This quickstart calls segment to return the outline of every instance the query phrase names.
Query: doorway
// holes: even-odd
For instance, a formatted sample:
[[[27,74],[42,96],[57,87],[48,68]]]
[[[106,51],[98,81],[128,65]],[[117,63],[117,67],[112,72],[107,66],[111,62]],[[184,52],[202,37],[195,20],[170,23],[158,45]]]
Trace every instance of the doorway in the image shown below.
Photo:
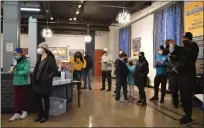
[[[103,56],[103,50],[102,49],[98,49],[96,50],[95,51],[95,75],[96,77],[101,76],[102,76],[101,65],[100,63],[99,65],[99,61],[101,61],[101,57]]]

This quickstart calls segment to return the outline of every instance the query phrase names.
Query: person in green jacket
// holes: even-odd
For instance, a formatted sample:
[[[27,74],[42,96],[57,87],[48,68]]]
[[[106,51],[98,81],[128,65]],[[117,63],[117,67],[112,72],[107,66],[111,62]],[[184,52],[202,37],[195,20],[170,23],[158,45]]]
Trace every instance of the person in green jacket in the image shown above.
[[[30,78],[29,74],[30,70],[30,62],[26,57],[22,55],[22,49],[20,48],[16,48],[13,53],[14,57],[14,58],[17,62],[17,63],[11,71],[10,71],[13,75],[14,95],[15,112],[14,116],[9,119],[11,122],[19,119],[23,119],[27,117],[28,115],[27,111],[28,109],[28,93],[29,89],[28,87],[30,84]]]

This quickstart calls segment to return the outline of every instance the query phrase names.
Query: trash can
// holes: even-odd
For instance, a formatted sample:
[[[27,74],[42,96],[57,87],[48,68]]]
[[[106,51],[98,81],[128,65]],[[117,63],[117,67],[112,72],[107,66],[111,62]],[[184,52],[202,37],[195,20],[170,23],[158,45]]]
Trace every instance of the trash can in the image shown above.
[[[66,105],[67,107],[66,102],[67,100],[62,98],[52,97],[50,97],[50,107],[49,114],[53,116],[57,116],[65,113],[66,111]]]

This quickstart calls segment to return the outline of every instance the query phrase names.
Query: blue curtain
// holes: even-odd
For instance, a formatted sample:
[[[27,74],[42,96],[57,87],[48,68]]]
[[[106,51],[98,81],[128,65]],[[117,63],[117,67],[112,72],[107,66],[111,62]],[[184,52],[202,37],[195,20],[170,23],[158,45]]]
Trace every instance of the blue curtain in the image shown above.
[[[131,55],[131,44],[130,46],[131,42],[131,26],[130,26],[120,29],[119,34],[119,40],[120,38],[119,43],[119,49],[125,52],[126,52],[126,53],[128,56],[129,58]]]
[[[153,46],[154,52],[154,59],[157,53],[157,49],[159,45],[164,45],[166,39],[171,39],[175,40],[178,45],[182,44],[181,43],[182,36],[183,30],[183,25],[184,27],[183,20],[183,2],[176,2],[176,3],[169,6],[168,7],[158,11],[154,13],[154,33],[153,31],[154,37],[154,48]]]

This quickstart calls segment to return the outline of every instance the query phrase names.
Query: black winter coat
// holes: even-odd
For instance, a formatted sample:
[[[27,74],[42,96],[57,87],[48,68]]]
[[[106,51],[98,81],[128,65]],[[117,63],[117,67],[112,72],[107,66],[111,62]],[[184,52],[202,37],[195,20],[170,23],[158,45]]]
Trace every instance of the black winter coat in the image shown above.
[[[140,61],[139,59],[136,64],[135,76],[147,76],[149,72],[149,65],[147,60],[146,59],[145,57],[144,59]]]
[[[120,80],[121,85],[126,85],[127,83],[127,78],[129,69],[128,68],[125,61],[124,63],[122,60],[118,60],[116,66],[116,70],[115,71],[117,79],[118,80]]]
[[[199,48],[197,44],[198,43],[192,42],[189,47],[190,49],[190,53],[189,57],[191,58],[192,63],[190,64],[192,64],[190,68],[190,69],[192,73],[192,75],[194,75],[195,77],[196,73],[196,68],[195,64],[199,53]]]
[[[41,57],[38,58],[40,59],[38,59],[33,72],[33,79],[32,77],[33,89],[34,91],[40,94],[46,94],[51,93],[52,88],[52,84],[53,78],[57,73],[57,67],[55,59],[53,56],[49,56],[48,54],[46,62],[44,64],[42,69],[44,69],[40,71],[40,76],[41,76],[39,80],[37,80],[37,74],[39,66],[41,61]]]
[[[83,70],[88,71],[93,68],[93,64],[92,57],[88,55],[87,54],[84,58],[87,64],[85,69]]]

